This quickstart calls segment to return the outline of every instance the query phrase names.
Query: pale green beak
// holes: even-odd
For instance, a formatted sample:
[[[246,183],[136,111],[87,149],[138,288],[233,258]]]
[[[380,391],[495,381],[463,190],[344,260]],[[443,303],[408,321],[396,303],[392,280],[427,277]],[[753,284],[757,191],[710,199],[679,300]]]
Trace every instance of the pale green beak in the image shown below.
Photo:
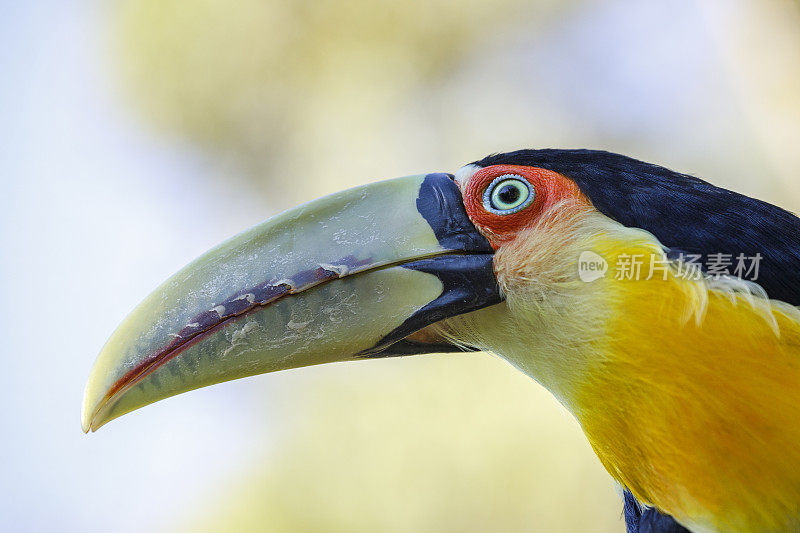
[[[134,309],[108,340],[92,368],[84,395],[81,421],[84,431],[95,430],[114,418],[150,403],[203,386],[262,373],[329,362],[446,350],[451,347],[407,341],[405,337],[437,321],[501,302],[492,267],[493,249],[468,220],[458,188],[448,174],[426,174],[390,180],[352,189],[296,207],[230,239],[206,253],[167,280]]]

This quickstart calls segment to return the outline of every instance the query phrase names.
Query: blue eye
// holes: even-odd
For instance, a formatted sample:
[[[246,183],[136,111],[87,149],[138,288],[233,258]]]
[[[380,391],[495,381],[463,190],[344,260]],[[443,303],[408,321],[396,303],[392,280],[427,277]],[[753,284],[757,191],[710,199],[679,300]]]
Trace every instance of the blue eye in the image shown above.
[[[533,188],[525,179],[518,175],[514,174],[505,174],[494,179],[484,192],[483,197],[484,208],[488,211],[500,215],[506,215],[516,213],[525,208],[532,203],[535,197],[535,192]]]

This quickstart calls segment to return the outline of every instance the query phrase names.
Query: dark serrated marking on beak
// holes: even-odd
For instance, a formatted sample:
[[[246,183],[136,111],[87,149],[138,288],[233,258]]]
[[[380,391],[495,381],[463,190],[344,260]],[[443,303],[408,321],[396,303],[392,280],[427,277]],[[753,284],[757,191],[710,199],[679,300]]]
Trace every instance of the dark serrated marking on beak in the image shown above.
[[[373,264],[372,258],[359,259],[351,255],[332,263],[301,271],[290,277],[265,283],[250,289],[239,291],[218,305],[195,316],[177,333],[172,335],[174,340],[144,359],[115,382],[105,395],[106,401],[128,385],[136,382],[195,343],[224,325],[272,303],[283,297],[307,290],[317,285],[355,273],[364,267]]]

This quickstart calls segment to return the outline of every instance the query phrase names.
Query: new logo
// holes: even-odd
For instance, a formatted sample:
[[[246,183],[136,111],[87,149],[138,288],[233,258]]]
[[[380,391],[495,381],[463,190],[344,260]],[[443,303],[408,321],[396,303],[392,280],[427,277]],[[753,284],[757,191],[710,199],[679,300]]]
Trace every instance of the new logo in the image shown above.
[[[586,282],[592,282],[605,276],[608,269],[608,263],[603,257],[596,253],[591,251],[583,251],[580,255],[578,261],[578,274],[581,281]]]

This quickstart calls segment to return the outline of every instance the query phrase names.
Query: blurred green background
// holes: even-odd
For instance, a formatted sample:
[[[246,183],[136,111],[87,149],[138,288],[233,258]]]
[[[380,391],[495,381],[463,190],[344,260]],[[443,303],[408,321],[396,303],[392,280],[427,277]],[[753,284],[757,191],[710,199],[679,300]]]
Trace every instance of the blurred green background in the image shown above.
[[[129,310],[164,278],[217,242],[281,210],[331,191],[378,179],[428,171],[451,171],[488,153],[525,147],[587,147],[613,150],[681,170],[794,210],[800,210],[800,7],[790,0],[430,1],[220,0],[41,1],[0,3],[0,179],[0,269],[2,356],[0,399],[0,527],[4,531],[604,531],[623,532],[619,497],[572,419],[545,391],[503,362],[487,354],[439,355],[302,369],[227,383],[157,403],[84,437],[79,428],[79,409],[84,382],[98,349]]]

